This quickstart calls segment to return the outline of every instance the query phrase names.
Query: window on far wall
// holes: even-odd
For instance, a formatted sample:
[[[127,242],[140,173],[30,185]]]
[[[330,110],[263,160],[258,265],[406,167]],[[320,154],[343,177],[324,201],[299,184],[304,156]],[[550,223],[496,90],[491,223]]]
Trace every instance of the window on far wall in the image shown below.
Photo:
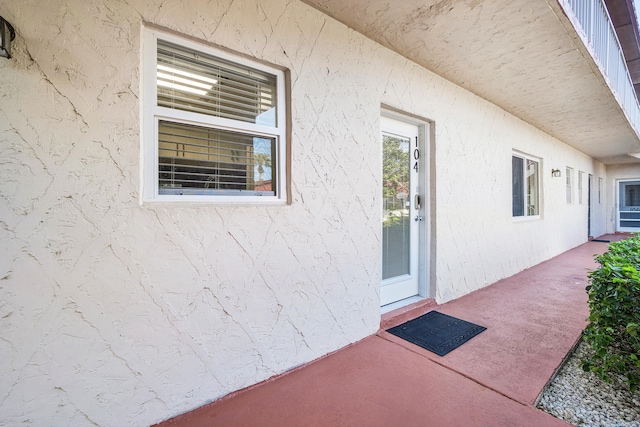
[[[573,169],[567,166],[566,171],[566,200],[567,204],[569,204],[573,203]]]
[[[540,215],[539,184],[539,159],[520,154],[512,154],[512,217],[534,217]]]
[[[190,202],[254,202],[286,201],[285,191],[286,135],[284,95],[284,71],[256,62],[173,36],[146,29],[145,34],[143,101],[143,157],[143,201]]]
[[[580,170],[578,173],[578,203],[581,204],[583,203],[583,179],[584,173]]]
[[[602,188],[603,178],[599,177],[598,180],[598,203],[601,204],[601,198]]]

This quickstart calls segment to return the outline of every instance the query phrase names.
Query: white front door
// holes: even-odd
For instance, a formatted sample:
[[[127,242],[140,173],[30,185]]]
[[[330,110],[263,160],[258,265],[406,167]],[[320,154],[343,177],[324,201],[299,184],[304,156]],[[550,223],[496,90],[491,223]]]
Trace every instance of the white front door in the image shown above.
[[[630,232],[640,232],[640,180],[633,181],[619,181],[618,206],[617,231]]]
[[[423,147],[419,137],[419,126],[386,117],[381,117],[381,134],[383,157],[383,180],[382,191],[383,207],[382,230],[382,266],[381,305],[386,305],[419,294],[419,246],[421,225],[425,219],[426,204],[425,195],[420,193],[420,176],[425,163],[421,158]]]

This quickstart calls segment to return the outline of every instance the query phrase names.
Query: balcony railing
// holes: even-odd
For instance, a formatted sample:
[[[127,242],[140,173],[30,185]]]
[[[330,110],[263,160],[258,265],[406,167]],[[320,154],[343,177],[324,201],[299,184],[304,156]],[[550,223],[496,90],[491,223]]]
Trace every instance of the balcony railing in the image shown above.
[[[560,0],[559,2],[576,28],[584,43],[588,47],[613,93],[622,107],[630,123],[637,133],[640,129],[640,109],[636,95],[615,29],[605,6],[603,0]]]

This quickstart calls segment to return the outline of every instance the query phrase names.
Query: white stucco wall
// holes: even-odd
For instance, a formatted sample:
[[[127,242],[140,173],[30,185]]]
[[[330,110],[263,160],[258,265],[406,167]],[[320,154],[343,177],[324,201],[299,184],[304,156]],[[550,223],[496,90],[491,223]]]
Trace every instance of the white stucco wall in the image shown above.
[[[330,352],[375,332],[379,325],[380,241],[380,105],[386,104],[433,121],[435,128],[435,206],[434,296],[441,302],[458,297],[580,244],[587,239],[586,205],[565,205],[564,166],[599,175],[604,168],[586,156],[476,96],[419,67],[301,3],[286,0],[208,1],[24,0],[0,4],[0,13],[14,25],[18,34],[12,60],[0,59],[0,198],[0,302],[0,425],[147,425],[178,414]],[[290,69],[292,81],[292,205],[276,207],[231,206],[140,207],[139,75],[141,26],[144,21]],[[511,216],[511,156],[513,148],[542,158],[543,214],[538,221],[514,221]],[[551,178],[551,168],[563,169],[563,178]]]
[[[443,302],[480,288],[558,254],[587,240],[587,223],[588,213],[586,176],[602,166],[589,157],[509,115],[502,110],[487,105],[480,99],[464,99],[453,95],[454,102],[436,102],[428,116],[433,117],[439,130],[436,143],[437,183],[437,301]],[[514,220],[511,215],[511,161],[512,149],[541,159],[541,218],[536,220]],[[570,205],[566,204],[566,185],[564,172],[566,165],[585,172],[583,204],[577,203],[577,188],[574,188],[576,202]],[[551,169],[560,169],[563,177],[551,178]],[[443,104],[449,104],[452,109],[442,108]],[[423,97],[428,99],[430,94],[425,93]]]
[[[621,164],[619,165],[611,165],[607,166],[606,195],[607,210],[606,221],[607,232],[612,233],[616,232],[618,212],[619,181],[630,180],[640,180],[640,164]]]

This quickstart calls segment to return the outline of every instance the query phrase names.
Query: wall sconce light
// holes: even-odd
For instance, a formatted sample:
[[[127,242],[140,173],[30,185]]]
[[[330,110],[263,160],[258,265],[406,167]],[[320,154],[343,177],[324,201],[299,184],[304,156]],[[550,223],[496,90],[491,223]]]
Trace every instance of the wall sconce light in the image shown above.
[[[555,177],[561,177],[561,171],[558,169],[552,169],[552,176]]]
[[[0,18],[0,57],[11,58],[11,43],[15,38],[15,31],[11,24],[5,20],[1,15]]]

